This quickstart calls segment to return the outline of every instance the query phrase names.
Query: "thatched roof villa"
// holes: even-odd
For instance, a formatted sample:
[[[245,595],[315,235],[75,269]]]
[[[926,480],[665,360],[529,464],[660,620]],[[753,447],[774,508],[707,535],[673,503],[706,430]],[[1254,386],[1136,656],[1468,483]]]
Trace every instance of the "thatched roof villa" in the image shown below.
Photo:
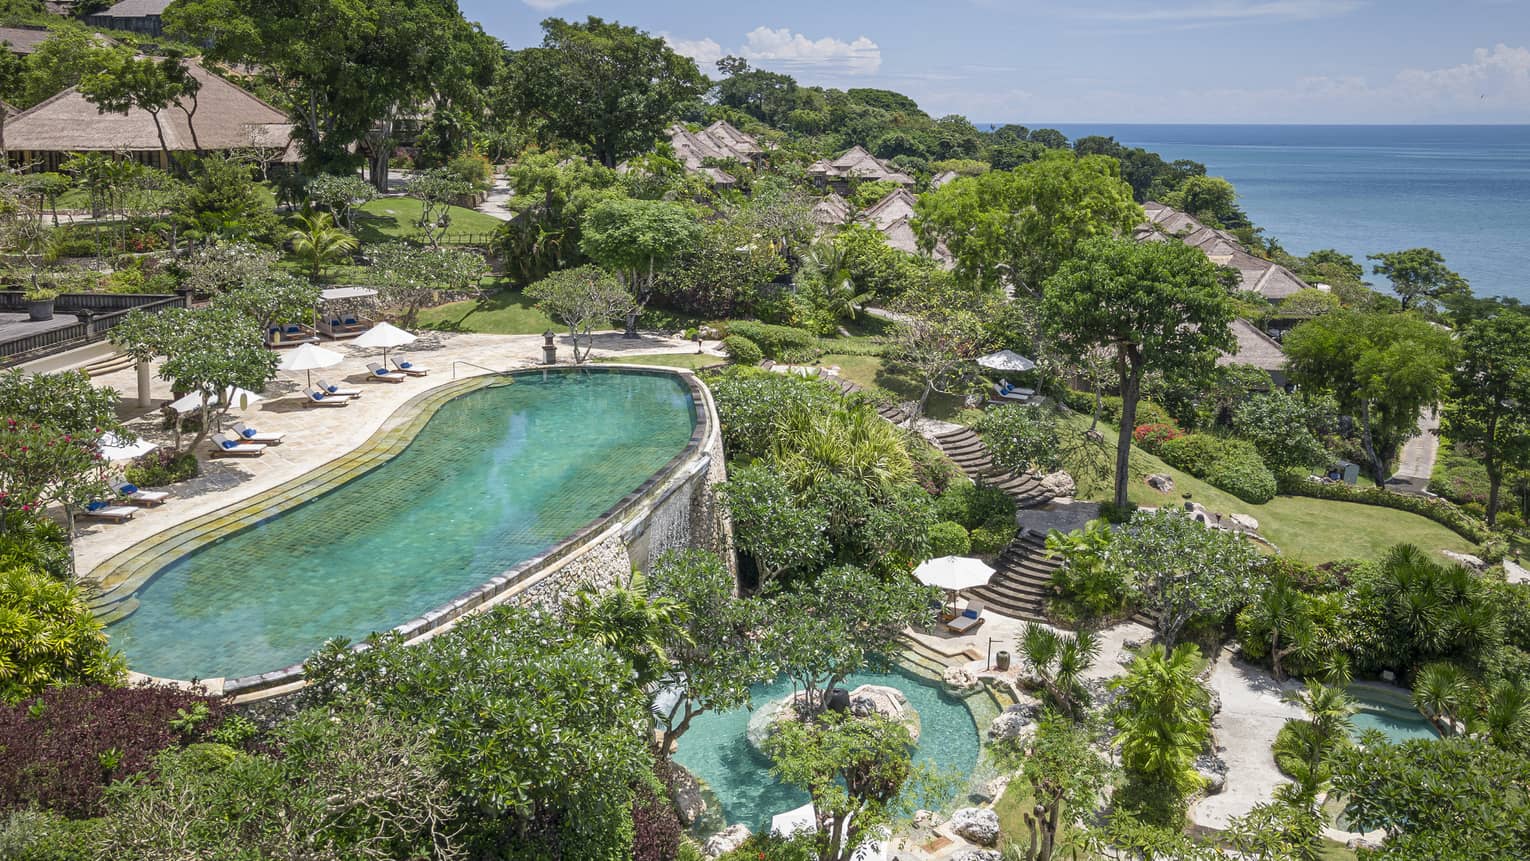
[[[167,169],[153,117],[147,112],[131,108],[126,114],[103,112],[72,87],[10,118],[4,129],[6,151],[12,163],[52,171],[73,153],[102,152],[118,154],[161,169]],[[193,127],[182,110],[173,106],[159,112],[166,145],[172,154],[195,152],[198,143],[203,151],[229,151],[253,148],[282,150],[281,162],[298,161],[297,147],[292,143],[292,126],[286,115],[257,97],[195,63],[188,63],[190,74],[200,82]]]
[[[122,0],[106,10],[86,16],[85,20],[88,25],[99,28],[129,31],[155,37],[162,35],[163,31],[161,18],[166,8],[171,4],[172,0]]]
[[[1247,320],[1240,318],[1233,320],[1231,328],[1237,342],[1236,352],[1221,354],[1216,361],[1219,366],[1235,364],[1251,365],[1268,373],[1275,385],[1284,387],[1286,383],[1286,357],[1279,343]]]
[[[916,184],[913,178],[877,158],[860,146],[855,146],[832,161],[821,160],[814,163],[808,168],[808,174],[821,186],[828,185],[843,193],[852,179],[871,181],[891,181],[910,189]]]
[[[1187,214],[1154,201],[1143,204],[1149,221],[1133,231],[1138,241],[1163,241],[1171,237],[1200,249],[1216,264],[1236,268],[1242,277],[1239,289],[1257,293],[1275,303],[1311,286],[1287,268],[1250,254],[1234,236],[1227,232],[1206,226]]]
[[[694,133],[681,124],[674,124],[667,131],[675,156],[689,172],[706,175],[714,187],[724,188],[736,185],[737,179],[722,168],[704,165],[706,160],[725,160],[753,166],[765,156],[767,149],[755,138],[724,121],[718,121]],[[625,170],[625,163],[617,168]]]

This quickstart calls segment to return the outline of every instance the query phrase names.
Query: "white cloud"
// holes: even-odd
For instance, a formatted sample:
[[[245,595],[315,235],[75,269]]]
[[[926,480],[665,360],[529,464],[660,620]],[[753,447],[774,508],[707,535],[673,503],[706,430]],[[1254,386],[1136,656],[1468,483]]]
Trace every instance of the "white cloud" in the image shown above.
[[[690,57],[694,60],[704,73],[710,73],[714,64],[725,55],[719,43],[712,39],[688,40],[678,39],[666,33],[661,35],[672,50],[679,54]]]
[[[874,75],[881,67],[881,49],[875,42],[863,35],[849,41],[831,37],[813,39],[786,28],[774,29],[762,26],[746,34],[744,42],[736,48],[726,50],[713,38],[681,39],[666,33],[662,36],[675,52],[694,58],[705,72],[718,60],[727,55],[740,56],[754,64],[785,72],[815,71],[823,74]]]
[[[786,68],[812,68],[858,75],[877,73],[881,65],[881,49],[875,42],[865,36],[860,36],[849,42],[832,37],[824,37],[815,40],[786,28],[773,29],[762,26],[748,33],[740,55],[750,60]]]
[[[577,0],[522,0],[525,6],[540,10],[553,10],[579,1]]]
[[[1471,62],[1437,70],[1405,70],[1397,75],[1394,86],[1403,96],[1442,106],[1468,106],[1477,101],[1484,108],[1510,108],[1530,103],[1530,47],[1511,47],[1501,43],[1491,49],[1480,48],[1475,51]]]
[[[1111,21],[1180,24],[1261,19],[1311,20],[1345,14],[1364,5],[1360,0],[1209,0],[1179,7],[1129,7],[1086,13],[1086,17]]]

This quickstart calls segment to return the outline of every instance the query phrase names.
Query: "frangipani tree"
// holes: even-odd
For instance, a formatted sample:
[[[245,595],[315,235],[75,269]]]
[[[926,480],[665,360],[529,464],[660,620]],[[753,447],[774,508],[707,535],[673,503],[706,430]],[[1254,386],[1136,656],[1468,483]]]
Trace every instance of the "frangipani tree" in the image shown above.
[[[572,340],[575,363],[583,363],[593,348],[591,341],[592,332],[598,326],[603,328],[624,315],[635,314],[633,297],[614,276],[597,266],[586,265],[571,269],[559,270],[526,288],[525,293],[537,302],[537,306],[555,320],[567,326]],[[582,354],[580,347],[581,337],[586,343]]]
[[[702,234],[700,223],[693,210],[681,204],[667,201],[614,198],[599,202],[586,213],[582,226],[581,251],[596,263],[620,273],[634,300],[632,307],[627,311],[625,337],[637,338],[636,318],[652,296],[656,274],[666,268],[674,259],[699,242]]]

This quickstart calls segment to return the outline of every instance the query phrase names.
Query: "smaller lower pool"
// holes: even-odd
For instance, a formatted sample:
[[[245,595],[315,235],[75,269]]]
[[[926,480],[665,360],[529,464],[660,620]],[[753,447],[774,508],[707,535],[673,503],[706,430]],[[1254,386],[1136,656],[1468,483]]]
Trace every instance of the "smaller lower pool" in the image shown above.
[[[781,783],[770,773],[771,762],[748,743],[746,731],[751,711],[744,709],[700,715],[680,741],[674,759],[710,786],[727,824],[743,823],[756,832],[768,830],[772,816],[801,806],[809,801],[805,792]],[[850,690],[865,684],[890,686],[902,691],[921,718],[920,741],[914,752],[914,762],[928,764],[959,777],[963,786],[976,769],[981,739],[972,713],[960,699],[950,696],[934,683],[904,672],[855,674],[842,685]],[[750,706],[758,707],[791,695],[794,686],[788,679],[754,687]],[[916,800],[919,807],[940,807],[952,802],[953,798]]]
[[[1357,709],[1352,718],[1355,739],[1368,730],[1380,730],[1391,742],[1398,743],[1418,739],[1432,739],[1438,736],[1431,724],[1421,715],[1413,705],[1407,691],[1402,689],[1384,689],[1369,685],[1354,685],[1348,688],[1348,693],[1356,701]]]

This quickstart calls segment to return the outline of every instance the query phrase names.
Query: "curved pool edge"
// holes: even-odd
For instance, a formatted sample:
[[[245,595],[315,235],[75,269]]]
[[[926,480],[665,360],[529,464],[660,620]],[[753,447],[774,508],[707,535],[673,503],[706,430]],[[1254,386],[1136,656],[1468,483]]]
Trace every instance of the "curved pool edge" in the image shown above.
[[[678,378],[691,394],[697,419],[685,448],[630,493],[548,550],[391,629],[413,643],[450,629],[462,617],[511,600],[556,602],[579,586],[623,576],[664,550],[680,546],[702,546],[721,551],[731,545],[731,525],[709,489],[725,479],[720,429],[710,391],[689,369],[648,365],[604,363],[597,365],[542,367],[478,376],[427,389],[402,404],[362,443],[290,481],[168,528],[101,561],[88,576],[101,590],[91,603],[96,616],[110,620],[165,566],[196,549],[294,508],[388,462],[406,448],[433,415],[448,401],[494,384],[497,380],[553,373],[635,373]],[[302,662],[290,666],[232,679],[215,677],[190,681],[130,673],[130,678],[180,686],[199,685],[211,693],[249,701],[287,694],[303,685]],[[672,515],[678,505],[685,505],[691,522],[653,525],[659,514]]]

